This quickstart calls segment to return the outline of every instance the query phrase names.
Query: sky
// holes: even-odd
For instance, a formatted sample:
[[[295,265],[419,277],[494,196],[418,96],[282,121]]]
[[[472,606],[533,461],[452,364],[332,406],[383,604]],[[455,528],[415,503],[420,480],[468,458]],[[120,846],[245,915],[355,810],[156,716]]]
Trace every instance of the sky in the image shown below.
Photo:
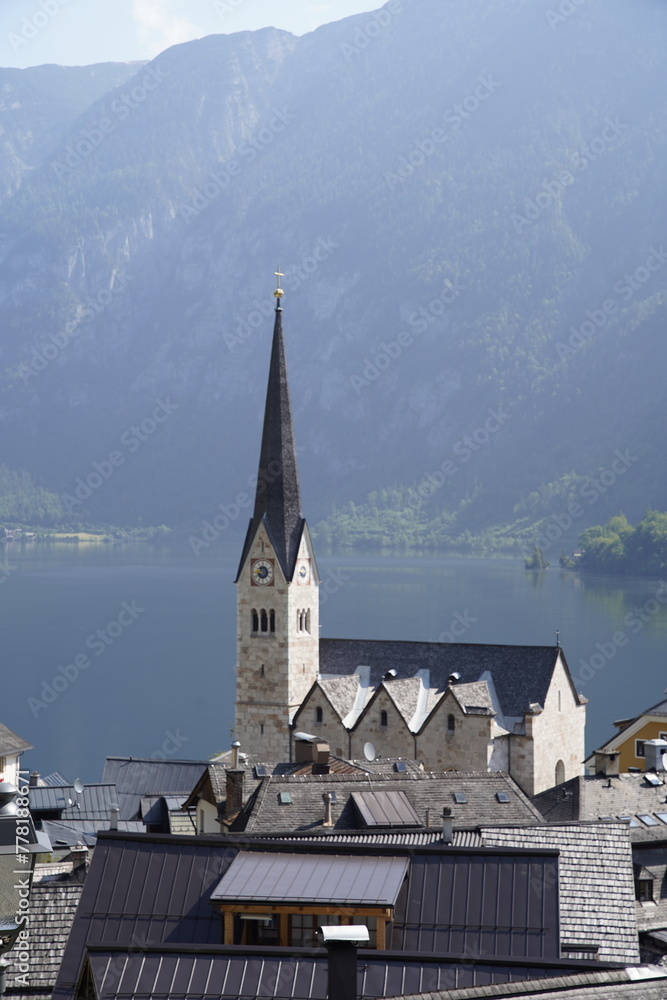
[[[325,23],[381,6],[384,0],[286,0],[281,4],[273,0],[0,0],[0,66],[21,68],[48,63],[64,65],[86,65],[99,62],[144,60],[151,59],[171,45],[215,33],[230,33],[243,30],[253,30],[272,25],[301,35]]]

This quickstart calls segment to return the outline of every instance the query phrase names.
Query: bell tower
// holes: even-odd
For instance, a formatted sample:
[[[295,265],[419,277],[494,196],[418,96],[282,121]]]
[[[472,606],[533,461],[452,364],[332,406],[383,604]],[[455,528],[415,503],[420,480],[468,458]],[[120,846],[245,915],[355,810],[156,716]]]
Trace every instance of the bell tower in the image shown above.
[[[277,287],[274,329],[254,511],[247,533],[237,576],[237,655],[235,737],[255,761],[280,762],[290,759],[290,721],[317,677],[319,666],[319,579],[308,527],[302,514],[282,327],[282,289]]]

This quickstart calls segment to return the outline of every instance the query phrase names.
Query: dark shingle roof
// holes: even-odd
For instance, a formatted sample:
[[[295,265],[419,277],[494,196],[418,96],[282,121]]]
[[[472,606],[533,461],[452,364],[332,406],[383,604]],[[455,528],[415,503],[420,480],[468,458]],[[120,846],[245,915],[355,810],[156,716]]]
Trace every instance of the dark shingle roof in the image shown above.
[[[13,732],[6,726],[0,723],[0,755],[20,753],[34,748],[33,746]]]
[[[549,976],[541,982],[521,981],[461,990],[450,990],[406,995],[402,994],[400,1000],[492,1000],[515,997],[525,1000],[536,998],[543,1000],[664,1000],[667,995],[667,979],[664,970],[657,967],[643,967],[638,977],[639,970],[609,970],[594,972],[580,970],[574,974],[555,977]]]
[[[491,674],[502,712],[507,716],[523,716],[531,703],[544,704],[558,656],[563,654],[562,649],[555,647],[483,645],[370,640],[320,639],[320,674],[352,674],[360,664],[371,668],[371,687],[378,687],[389,669],[395,669],[400,679],[424,669],[430,670],[430,687],[436,686],[445,692],[450,674],[458,672],[463,683],[474,683],[487,671]]]
[[[168,761],[129,757],[107,757],[105,765],[103,780],[115,784],[117,793],[117,800],[120,807],[120,819],[131,820],[139,818],[141,799],[146,796],[175,794],[187,796],[197,783],[203,772],[209,766],[209,761],[172,760]]]
[[[264,523],[286,580],[292,579],[298,549],[305,526],[302,515],[296,456],[293,434],[291,408],[282,329],[282,310],[279,303],[276,312],[268,382],[255,504],[239,566],[237,580],[245,563],[249,549],[260,525]]]
[[[452,808],[455,827],[471,828],[479,825],[544,823],[542,816],[508,775],[502,772],[399,773],[391,771],[373,775],[273,776],[264,779],[234,826],[235,830],[256,834],[290,832],[305,830],[323,830],[324,806],[322,796],[325,791],[335,791],[337,802],[332,806],[333,832],[358,829],[360,825],[351,797],[353,792],[386,790],[403,791],[422,824],[426,825],[427,814],[432,826],[440,825],[443,806]],[[278,792],[289,789],[292,803],[281,803]],[[465,792],[466,803],[455,803],[454,792]],[[508,793],[508,803],[499,803],[496,794],[501,791]]]

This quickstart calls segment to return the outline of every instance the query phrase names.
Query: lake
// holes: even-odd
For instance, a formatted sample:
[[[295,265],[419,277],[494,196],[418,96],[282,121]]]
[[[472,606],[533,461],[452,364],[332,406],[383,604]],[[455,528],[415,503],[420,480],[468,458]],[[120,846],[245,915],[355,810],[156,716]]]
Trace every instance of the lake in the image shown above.
[[[188,546],[158,548],[145,545],[58,545],[6,548],[0,580],[4,693],[0,720],[37,748],[23,756],[23,766],[46,774],[57,769],[71,780],[100,781],[106,755],[163,756],[170,758],[204,758],[229,747],[233,722],[235,643],[235,574],[242,541],[224,539],[195,557]],[[586,746],[590,751],[614,733],[613,720],[635,714],[661,700],[666,685],[667,589],[658,580],[581,576],[552,569],[540,574],[526,572],[520,560],[339,555],[318,558],[323,585],[321,616],[322,636],[486,643],[555,645],[557,630],[577,686],[589,699]]]

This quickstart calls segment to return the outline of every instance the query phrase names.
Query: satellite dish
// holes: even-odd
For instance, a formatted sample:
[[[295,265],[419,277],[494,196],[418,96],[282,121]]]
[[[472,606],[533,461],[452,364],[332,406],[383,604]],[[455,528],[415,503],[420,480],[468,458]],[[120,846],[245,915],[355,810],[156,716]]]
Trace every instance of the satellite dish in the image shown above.
[[[663,771],[667,771],[667,753],[663,753],[661,756],[662,763],[662,767]]]
[[[84,783],[78,777],[74,782],[73,787],[78,796],[80,794],[84,791]]]
[[[363,752],[366,760],[370,762],[374,761],[376,757],[376,751],[373,742],[366,742],[363,748]]]

